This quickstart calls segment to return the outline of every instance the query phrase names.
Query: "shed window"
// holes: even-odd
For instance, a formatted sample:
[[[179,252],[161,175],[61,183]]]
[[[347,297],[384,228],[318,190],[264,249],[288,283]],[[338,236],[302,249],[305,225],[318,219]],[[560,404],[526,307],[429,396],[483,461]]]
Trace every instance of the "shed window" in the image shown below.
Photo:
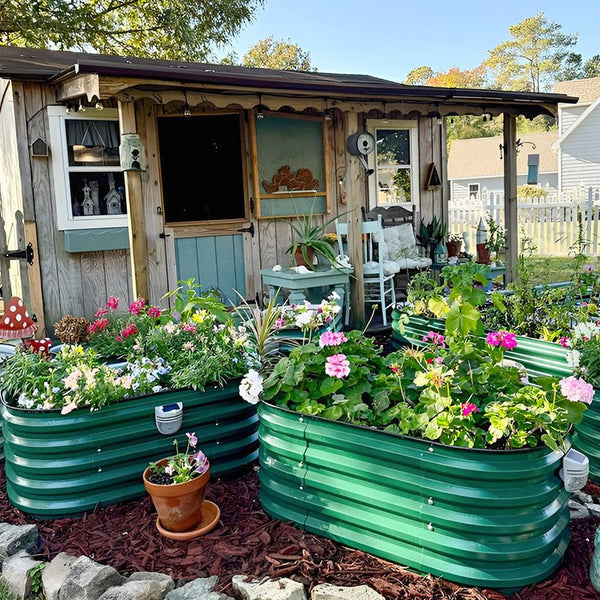
[[[164,117],[158,119],[158,127],[162,184],[165,214],[165,220],[170,223],[245,218],[245,202],[240,119],[238,114],[213,115],[185,117]]]
[[[374,173],[371,178],[370,191],[370,206],[387,206],[402,203],[416,203],[418,199],[418,170],[417,123],[412,121],[382,120],[369,120],[366,125],[375,138],[376,142],[376,148],[373,154],[369,157]]]
[[[479,183],[475,183],[473,184],[469,184],[468,187],[468,195],[469,199],[479,199],[480,191],[480,185]]]
[[[119,155],[120,136],[117,111],[113,109],[98,110],[90,109],[80,112],[66,114],[64,107],[49,107],[49,116],[52,164],[55,181],[58,226],[60,230],[117,227],[127,226],[124,174],[121,170]]]

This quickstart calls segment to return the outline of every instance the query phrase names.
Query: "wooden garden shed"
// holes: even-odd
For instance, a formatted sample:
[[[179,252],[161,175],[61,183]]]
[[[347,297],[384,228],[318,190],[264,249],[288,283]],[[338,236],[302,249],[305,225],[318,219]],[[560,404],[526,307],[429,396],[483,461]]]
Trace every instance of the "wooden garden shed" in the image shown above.
[[[557,103],[576,102],[566,95],[409,86],[365,75],[296,72],[5,47],[0,47],[0,245],[3,252],[22,251],[2,261],[3,295],[20,294],[47,326],[67,313],[89,317],[112,294],[129,299],[143,295],[155,304],[181,279],[192,277],[231,296],[234,288],[249,299],[262,292],[259,269],[291,263],[286,251],[292,239],[288,219],[309,211],[326,216],[347,212],[351,232],[360,226],[361,209],[402,202],[413,209],[416,221],[445,218],[447,201],[445,116],[469,114],[504,115],[504,143],[506,210],[512,265],[516,256],[516,115],[556,114]],[[366,167],[345,148],[349,134],[369,130],[383,146],[368,156]],[[355,315],[361,316],[359,247],[349,249],[357,274]],[[441,182],[431,179],[434,168]]]

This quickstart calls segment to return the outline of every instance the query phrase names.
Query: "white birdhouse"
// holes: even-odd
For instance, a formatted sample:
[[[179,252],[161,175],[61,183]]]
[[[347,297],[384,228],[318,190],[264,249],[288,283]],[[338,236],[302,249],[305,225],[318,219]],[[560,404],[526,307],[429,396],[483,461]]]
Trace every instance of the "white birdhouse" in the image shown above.
[[[139,134],[131,133],[121,134],[121,143],[119,147],[121,168],[125,171],[147,171],[147,161],[145,149]]]
[[[487,240],[488,229],[483,217],[481,217],[477,228],[476,235],[476,244],[486,244]]]

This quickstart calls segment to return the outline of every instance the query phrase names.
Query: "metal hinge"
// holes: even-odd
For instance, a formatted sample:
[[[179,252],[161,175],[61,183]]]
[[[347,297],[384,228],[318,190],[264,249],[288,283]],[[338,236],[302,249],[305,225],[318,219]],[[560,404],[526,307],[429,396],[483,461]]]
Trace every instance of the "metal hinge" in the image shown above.
[[[21,250],[5,251],[3,255],[5,259],[6,258],[10,260],[17,259],[26,259],[29,265],[33,265],[34,257],[34,250],[31,241],[27,246],[25,250]]]
[[[255,233],[254,223],[251,222],[249,226],[247,227],[243,227],[237,230],[238,232],[245,233],[250,233],[250,234],[253,238]]]

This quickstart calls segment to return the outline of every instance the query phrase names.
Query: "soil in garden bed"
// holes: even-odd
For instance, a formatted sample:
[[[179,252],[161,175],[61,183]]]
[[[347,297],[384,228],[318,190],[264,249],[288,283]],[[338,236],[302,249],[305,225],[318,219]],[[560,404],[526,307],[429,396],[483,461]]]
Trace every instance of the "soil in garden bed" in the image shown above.
[[[389,600],[502,600],[506,597],[495,591],[472,589],[429,576],[422,576],[389,562],[349,548],[272,519],[261,510],[258,498],[258,477],[253,471],[232,480],[210,482],[206,497],[221,507],[221,520],[216,529],[203,537],[187,542],[174,542],[157,534],[154,524],[156,517],[149,497],[99,509],[80,518],[37,520],[22,513],[9,504],[6,494],[3,463],[0,467],[0,521],[17,524],[36,523],[44,545],[41,556],[48,560],[61,551],[76,555],[87,555],[99,562],[112,565],[125,575],[137,570],[160,571],[180,580],[219,575],[221,590],[232,595],[230,579],[235,574],[276,577],[288,576],[310,586],[323,582],[349,586],[369,584]],[[571,527],[572,540],[563,565],[548,581],[524,589],[512,600],[597,600],[599,596],[592,588],[588,577],[595,530],[600,524],[600,519],[576,520]],[[600,488],[588,488],[588,492],[595,496],[600,495]]]

